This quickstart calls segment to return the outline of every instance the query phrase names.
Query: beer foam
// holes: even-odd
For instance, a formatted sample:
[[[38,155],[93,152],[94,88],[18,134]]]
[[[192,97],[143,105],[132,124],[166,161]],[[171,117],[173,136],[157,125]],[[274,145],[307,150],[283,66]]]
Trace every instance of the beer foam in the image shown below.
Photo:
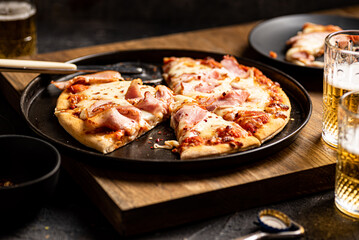
[[[358,90],[359,90],[359,64],[357,61],[356,63],[350,64],[335,64],[333,67],[332,73],[328,74],[328,83],[335,87],[351,91]]]
[[[36,13],[36,9],[30,3],[24,2],[10,1],[12,2],[0,2],[0,21],[8,21],[23,20],[28,18],[32,16]]]
[[[342,139],[339,140],[342,147],[348,151],[350,153],[354,154],[359,155],[359,127],[355,127],[357,128],[352,128],[344,130],[346,131],[344,135],[346,135],[341,137]]]

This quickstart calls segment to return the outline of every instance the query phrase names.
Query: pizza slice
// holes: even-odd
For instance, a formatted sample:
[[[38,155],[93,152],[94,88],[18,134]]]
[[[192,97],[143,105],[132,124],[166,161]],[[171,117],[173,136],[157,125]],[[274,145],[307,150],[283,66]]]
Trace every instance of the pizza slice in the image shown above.
[[[241,79],[234,79],[230,84],[232,89],[222,93],[218,99],[210,104],[208,107],[212,108],[215,113],[227,120],[235,122],[259,139],[262,143],[272,138],[284,128],[290,119],[291,105],[288,97],[281,88],[279,84],[266,77],[261,71],[253,67],[248,69],[249,77]],[[223,102],[226,104],[217,104],[218,100]]]
[[[340,27],[332,25],[323,25],[311,23],[308,22],[303,25],[302,30],[298,32],[296,36],[291,37],[286,43],[290,48],[287,50],[285,58],[288,61],[298,65],[306,66],[323,67],[324,63],[320,61],[316,61],[315,58],[322,56],[324,53],[324,44],[326,36],[333,32],[343,30]]]
[[[291,108],[289,99],[280,87],[279,84],[272,81],[256,68],[246,66],[239,64],[235,58],[230,56],[226,56],[219,62],[212,60],[213,64],[211,64],[212,70],[220,70],[227,78],[221,79],[219,83],[208,92],[202,91],[182,92],[182,94],[189,96],[196,100],[200,106],[207,110],[212,112],[226,120],[237,123],[251,135],[255,136],[261,143],[270,139],[283,129],[289,121]],[[193,67],[193,63],[187,64],[188,58],[171,58],[165,60],[165,79],[171,85],[172,81],[175,81],[177,85],[181,84],[182,75],[192,71],[193,78],[196,79],[195,72],[191,70]],[[215,78],[209,79],[200,77],[196,82],[216,82]],[[199,64],[202,60],[193,60]]]
[[[221,154],[225,154],[242,151],[259,146],[260,142],[254,137],[234,122],[225,120],[221,117],[203,108],[195,101],[191,98],[179,95],[175,96],[175,102],[172,106],[171,125],[175,132],[179,144],[175,150],[179,153],[181,159],[188,159],[211,156]]]
[[[127,144],[153,128],[158,124],[168,118],[170,114],[169,107],[173,100],[172,91],[163,85],[159,85],[155,87],[147,85],[143,85],[141,80],[137,79],[130,81],[125,81],[118,72],[110,71],[106,71],[98,73],[78,76],[65,82],[52,82],[56,87],[63,90],[58,99],[55,111],[55,115],[63,128],[72,136],[82,144],[106,154],[113,151],[118,148]]]

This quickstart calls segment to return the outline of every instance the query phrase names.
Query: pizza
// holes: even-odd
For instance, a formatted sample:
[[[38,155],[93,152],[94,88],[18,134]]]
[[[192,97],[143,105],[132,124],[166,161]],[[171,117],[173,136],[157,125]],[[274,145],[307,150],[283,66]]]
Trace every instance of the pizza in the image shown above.
[[[66,82],[52,82],[55,86],[63,91],[58,98],[55,110],[55,114],[61,126],[71,135],[82,144],[106,154],[127,144],[152,129],[159,123],[169,117],[169,107],[173,98],[172,91],[163,85],[159,85],[155,87],[144,85],[140,79],[135,79],[131,81],[125,81],[119,73],[114,71],[106,71],[98,73],[78,76]]]
[[[175,132],[177,138],[178,144],[175,151],[179,153],[182,159],[187,159],[214,155],[226,153],[226,154],[246,150],[260,145],[260,141],[233,121],[228,121],[214,113],[204,108],[191,98],[186,97],[182,95],[176,95],[172,111],[170,123]]]
[[[324,53],[324,44],[326,36],[333,32],[343,30],[339,26],[329,25],[323,25],[311,23],[307,22],[302,26],[302,30],[298,32],[296,36],[291,37],[286,43],[289,48],[286,53],[285,59],[290,62],[295,63],[293,64],[304,66],[323,67],[324,63],[320,61],[316,61],[316,58],[322,56]]]
[[[183,159],[190,159],[243,151],[260,146],[264,142],[272,138],[284,128],[290,119],[291,104],[288,97],[281,88],[279,84],[266,77],[259,69],[239,64],[233,56],[224,56],[221,61],[217,61],[212,58],[196,59],[185,57],[166,57],[163,61],[163,76],[167,86],[163,85],[154,86],[143,84],[140,78],[129,81],[124,80],[120,73],[112,71],[99,72],[95,74],[81,75],[64,82],[52,82],[57,87],[63,91],[59,96],[55,110],[55,114],[61,126],[72,136],[80,142],[105,154],[113,151],[133,141],[163,122],[167,120],[175,133],[176,139],[165,142],[166,147],[157,145],[157,147],[170,148]]]
[[[171,110],[171,125],[174,129],[179,143],[177,149],[181,155],[185,152],[195,152],[199,149],[206,148],[201,152],[209,152],[208,147],[217,153],[236,152],[256,147],[273,137],[285,127],[290,118],[291,105],[288,97],[280,87],[278,83],[274,82],[265,76],[261,71],[254,67],[250,67],[239,64],[233,56],[225,56],[219,63],[211,58],[203,59],[181,58],[173,57],[165,58],[163,68],[165,80],[176,96],[184,96],[192,100],[196,103],[184,104]],[[191,116],[186,125],[180,124],[185,116]],[[193,121],[198,118],[202,120]],[[189,150],[192,146],[193,150]]]

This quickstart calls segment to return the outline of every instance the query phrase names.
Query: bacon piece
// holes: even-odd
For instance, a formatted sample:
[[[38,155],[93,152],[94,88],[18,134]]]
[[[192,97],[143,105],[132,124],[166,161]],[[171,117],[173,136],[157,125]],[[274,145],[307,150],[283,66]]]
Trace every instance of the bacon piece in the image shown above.
[[[194,87],[194,90],[198,92],[206,93],[210,93],[213,89],[220,85],[218,82],[214,81],[206,81],[208,82],[204,82],[200,83]]]
[[[207,113],[208,112],[197,105],[191,104],[187,104],[182,107],[173,115],[172,120],[174,120],[174,124],[176,129],[180,121],[184,121],[187,125],[194,125],[201,121],[206,117]]]
[[[158,85],[157,87],[156,85],[156,90],[157,90],[155,94],[155,98],[164,102],[172,102],[173,98],[173,95],[172,90],[163,85]]]
[[[87,85],[81,84],[80,83],[72,85],[68,88],[71,93],[78,93],[83,91],[89,88],[89,86]]]
[[[94,117],[96,115],[108,109],[113,108],[117,110],[120,114],[126,117],[134,120],[137,122],[139,122],[141,118],[141,113],[138,109],[131,105],[125,106],[121,106],[114,103],[110,100],[99,100],[94,103],[88,108],[84,110],[80,113],[80,118],[84,120],[88,118]]]
[[[155,115],[157,115],[160,113],[167,114],[168,112],[168,110],[163,102],[155,98],[151,93],[147,91],[145,94],[144,98],[142,99],[138,102],[133,105],[138,108],[151,113]]]
[[[250,94],[247,91],[243,90],[231,90],[227,92],[223,92],[222,94],[215,96],[213,96],[207,99],[203,100],[199,100],[202,105],[206,107],[207,110],[212,111],[213,111],[219,107],[226,106],[238,106],[242,104],[248,98]]]
[[[193,73],[189,74],[184,74],[180,76],[180,80],[182,88],[182,93],[185,94],[194,91],[206,93],[212,92],[211,91],[215,88],[222,84],[219,80],[223,80],[226,76],[222,74],[216,69],[215,69],[208,72],[200,72],[196,74]],[[189,83],[187,83],[192,80],[196,80],[200,83],[196,83],[193,81]]]
[[[125,95],[125,99],[127,100],[132,99],[136,99],[143,98],[142,93],[140,87],[141,84],[142,86],[142,80],[140,79],[133,79]]]
[[[201,82],[196,85],[195,85],[192,83],[181,83],[182,87],[182,94],[187,94],[194,91],[205,93],[209,93],[215,88],[220,85],[217,81],[209,81],[207,82]]]
[[[68,88],[76,83],[80,83],[89,85],[92,84],[96,84],[112,82],[118,81],[123,79],[120,73],[115,71],[103,71],[97,73],[77,76],[70,80],[63,82],[56,82],[52,81],[51,83],[61,90],[63,90]]]
[[[222,66],[230,72],[234,74],[239,77],[244,78],[248,77],[249,75],[248,67],[243,66],[245,65],[240,65],[234,57],[226,55],[222,61],[221,62]]]
[[[133,135],[136,133],[138,124],[133,120],[124,116],[117,111],[116,108],[110,108],[106,110],[105,110],[91,118],[86,119],[85,122],[86,126],[91,130],[98,128],[106,128],[110,129],[114,131],[124,130],[127,135]]]
[[[141,118],[141,111],[135,107],[131,105],[127,106],[117,106],[116,109],[122,115],[126,117],[136,121],[136,122],[140,122]]]
[[[83,110],[80,115],[80,118],[84,120],[88,118],[90,118],[103,111],[110,108],[114,107],[116,105],[110,100],[97,100],[99,101],[95,101],[90,107]]]

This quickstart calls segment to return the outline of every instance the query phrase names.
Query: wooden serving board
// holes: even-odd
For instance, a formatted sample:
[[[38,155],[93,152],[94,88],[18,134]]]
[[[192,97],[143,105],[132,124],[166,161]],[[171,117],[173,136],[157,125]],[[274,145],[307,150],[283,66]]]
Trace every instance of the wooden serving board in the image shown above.
[[[321,139],[321,102],[322,95],[321,88],[322,76],[298,75],[297,80],[303,84],[310,93],[313,105],[313,112],[310,121],[292,144],[278,152],[264,159],[229,169],[199,173],[176,174],[127,172],[123,170],[90,165],[71,155],[62,155],[63,166],[83,188],[91,199],[97,205],[119,233],[123,235],[131,235],[171,226],[247,208],[262,205],[295,197],[301,195],[333,188],[334,180],[335,151],[323,143]],[[257,57],[248,49],[247,38],[250,31],[258,22],[223,27],[130,41],[83,48],[37,55],[33,59],[57,61],[64,61],[90,54],[121,50],[168,48],[221,52],[238,56]],[[19,98],[22,91],[28,83],[37,74],[1,73],[0,78],[0,89],[14,107],[19,110]],[[337,9],[324,12],[349,16],[354,16],[359,13],[359,6],[345,9]]]

